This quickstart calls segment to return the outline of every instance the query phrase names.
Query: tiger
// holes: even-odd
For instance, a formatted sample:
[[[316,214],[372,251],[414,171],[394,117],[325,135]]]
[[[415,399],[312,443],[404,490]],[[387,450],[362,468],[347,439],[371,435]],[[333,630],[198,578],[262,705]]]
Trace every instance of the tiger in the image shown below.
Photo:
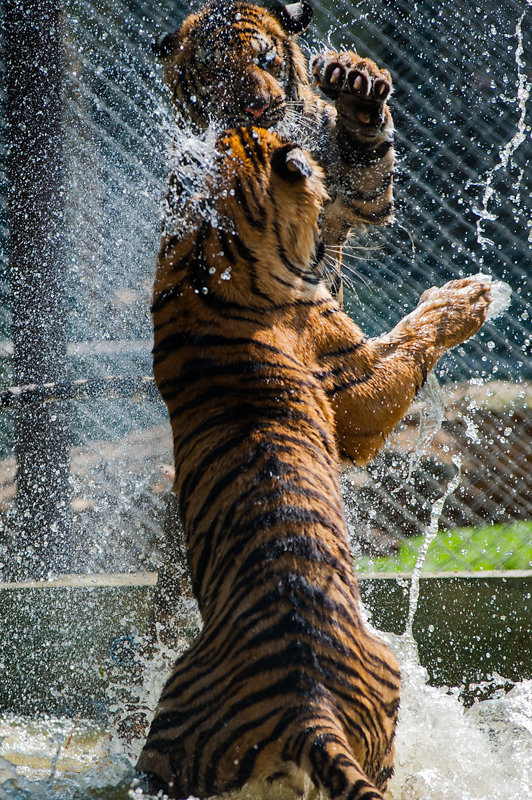
[[[297,41],[297,35],[307,29],[314,12],[308,2],[283,3],[273,1],[266,7],[244,0],[212,0],[202,9],[187,16],[180,29],[161,35],[153,47],[162,63],[164,80],[176,112],[179,130],[190,126],[201,134],[212,124],[223,130],[232,126],[259,125],[264,128],[275,128],[292,135],[311,151],[324,170],[328,195],[320,222],[324,243],[330,247],[343,245],[353,230],[364,231],[369,226],[390,224],[394,219],[393,178],[395,156],[393,141],[394,125],[387,101],[392,91],[392,79],[389,70],[379,68],[372,59],[349,52],[326,51],[313,56],[310,67],[314,85],[327,100],[315,91],[309,80],[306,59]],[[339,281],[333,274],[329,279],[339,287]]]
[[[382,796],[393,770],[394,739],[400,694],[400,669],[389,646],[369,630],[363,620],[339,484],[339,449],[364,464],[381,446],[445,351],[472,336],[483,324],[490,301],[490,279],[464,278],[424,292],[417,307],[383,337],[369,341],[332,296],[319,272],[324,245],[318,222],[327,194],[323,170],[309,152],[271,130],[248,126],[225,131],[216,141],[214,161],[183,217],[162,236],[153,292],[154,376],[169,413],[174,441],[175,491],[179,498],[192,585],[204,625],[188,650],[178,658],[164,687],[136,768],[150,794],[162,790],[169,798],[204,798],[249,790],[251,798],[279,789],[278,797],[320,796],[337,800],[376,800]],[[179,194],[179,169],[172,184]]]

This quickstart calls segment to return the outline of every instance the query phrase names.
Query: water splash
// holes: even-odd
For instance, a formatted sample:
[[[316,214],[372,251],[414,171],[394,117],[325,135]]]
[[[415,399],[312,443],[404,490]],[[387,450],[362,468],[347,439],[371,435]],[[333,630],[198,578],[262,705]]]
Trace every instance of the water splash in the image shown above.
[[[215,144],[218,132],[212,125],[201,137],[183,122],[179,128],[179,136],[173,133],[169,159],[170,168],[173,169],[166,198],[163,202],[162,215],[162,232],[164,236],[185,235],[198,224],[198,219],[209,219],[213,227],[218,227],[219,221],[216,217],[215,202],[208,185],[210,180],[215,176],[217,163]]]
[[[496,800],[501,796],[529,796],[532,782],[532,681],[523,681],[507,694],[502,693],[477,704],[466,712],[458,696],[459,690],[450,691],[428,685],[427,671],[421,666],[413,633],[413,625],[419,599],[419,579],[427,552],[438,531],[438,524],[446,501],[461,483],[461,459],[453,457],[457,472],[448,484],[444,494],[432,505],[430,522],[412,574],[409,598],[409,608],[405,633],[401,636],[385,634],[383,638],[392,646],[400,662],[402,675],[401,707],[396,740],[396,767],[389,788],[390,797],[395,800]],[[494,684],[487,680],[483,685],[487,690]]]
[[[532,781],[532,681],[523,681],[506,694],[501,694],[477,704],[465,712],[456,695],[428,685],[425,671],[412,656],[404,637],[385,635],[399,657],[403,676],[402,702],[396,741],[396,768],[387,795],[392,800],[498,800],[502,796],[525,798],[530,796]],[[0,751],[0,800],[85,800],[97,797],[103,800],[147,800],[134,777],[132,765],[113,755],[109,734],[83,721],[69,748],[69,762],[59,758],[53,782],[49,779],[51,764],[57,745],[52,734],[54,730],[65,738],[72,727],[72,720],[52,720],[35,722],[13,717],[2,721],[0,732],[5,738]],[[246,800],[262,800],[261,794],[246,795]],[[290,800],[283,795],[275,800]]]
[[[494,242],[484,235],[484,222],[489,221],[497,220],[497,215],[489,209],[490,204],[496,193],[493,182],[498,172],[506,170],[513,155],[525,140],[529,131],[526,124],[527,104],[532,86],[532,82],[527,79],[527,68],[524,56],[523,34],[522,27],[527,11],[532,8],[532,0],[526,0],[526,7],[517,22],[515,32],[517,43],[515,54],[515,59],[517,67],[517,82],[516,97],[519,110],[519,117],[516,131],[513,136],[499,152],[499,161],[487,174],[480,208],[473,209],[478,218],[476,224],[477,241],[481,247],[494,246]],[[512,199],[515,205],[519,206],[520,179],[514,186],[516,194]],[[532,221],[528,221],[530,231],[529,240],[532,241]]]
[[[486,321],[499,317],[506,312],[510,305],[512,296],[512,289],[505,281],[493,281],[490,276],[479,274],[478,277],[487,278],[491,281],[491,301],[486,314]]]
[[[422,457],[425,453],[442,425],[444,418],[444,406],[442,392],[436,376],[432,371],[417,398],[425,403],[421,411],[417,436],[415,444],[409,458],[408,469],[405,482],[410,482],[414,472],[419,465]]]
[[[478,703],[466,712],[456,693],[428,685],[426,672],[412,656],[410,644],[404,637],[390,636],[389,641],[400,661],[403,679],[400,715],[396,741],[396,769],[389,786],[390,800],[497,800],[501,797],[529,797],[531,788],[532,742],[532,681],[523,681],[510,692]]]
[[[5,715],[0,721],[0,800],[73,800],[81,800],[104,788],[110,798],[113,787],[125,786],[133,776],[132,767],[124,758],[114,755],[108,731],[87,720],[78,720],[73,731],[74,721],[67,718],[30,719],[13,715]]]
[[[450,495],[454,493],[460,484],[461,478],[461,458],[456,454],[451,458],[457,469],[457,473],[449,482],[443,495],[432,504],[430,522],[426,529],[424,541],[419,550],[411,579],[409,598],[409,608],[405,634],[405,641],[410,643],[415,648],[413,633],[413,623],[419,600],[419,583],[421,571],[429,548],[438,533],[439,523],[445,503]]]

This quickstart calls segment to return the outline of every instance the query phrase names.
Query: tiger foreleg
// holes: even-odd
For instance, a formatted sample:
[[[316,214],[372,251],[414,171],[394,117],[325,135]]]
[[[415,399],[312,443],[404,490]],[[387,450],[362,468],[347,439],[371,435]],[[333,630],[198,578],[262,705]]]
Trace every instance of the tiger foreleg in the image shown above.
[[[392,90],[392,79],[388,70],[379,68],[370,58],[362,58],[352,52],[334,52],[330,51],[316,56],[312,59],[311,68],[315,83],[325,95],[334,100],[338,114],[338,122],[358,140],[367,142],[383,131],[387,123],[391,124],[391,117],[386,101]]]
[[[363,464],[373,458],[383,445],[386,438],[404,415],[432,369],[447,350],[465,341],[477,332],[485,321],[491,297],[491,280],[473,277],[452,281],[442,287],[430,289],[423,294],[416,309],[400,321],[390,333],[377,339],[364,340],[358,328],[344,314],[335,314],[336,337],[329,343],[330,351],[322,353],[321,360],[325,368],[322,375],[335,411],[337,438],[340,449],[358,464]]]
[[[335,238],[337,242],[344,241],[352,226],[381,225],[391,222],[393,218],[393,179],[394,161],[392,116],[386,102],[392,90],[392,80],[388,70],[380,69],[370,58],[362,58],[352,52],[328,52],[315,56],[310,65],[316,86],[335,103],[336,110],[335,133],[338,158],[327,167],[328,180],[334,188],[332,203],[325,208],[323,226],[326,243]]]

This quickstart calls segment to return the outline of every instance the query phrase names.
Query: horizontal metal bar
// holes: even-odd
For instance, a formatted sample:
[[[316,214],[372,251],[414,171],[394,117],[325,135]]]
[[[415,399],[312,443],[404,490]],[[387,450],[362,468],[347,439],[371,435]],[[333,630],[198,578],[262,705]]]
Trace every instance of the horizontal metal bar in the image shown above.
[[[76,341],[67,343],[67,354],[70,356],[88,356],[104,354],[117,355],[128,353],[143,353],[150,354],[153,343],[152,340],[144,339],[114,339],[110,340],[84,341],[78,342]],[[12,357],[13,353],[13,343],[9,340],[0,340],[0,358],[5,357]]]
[[[33,580],[6,582],[0,583],[0,591],[19,589],[74,588],[84,589],[89,588],[148,587],[157,585],[158,575],[157,571],[144,571],[142,572],[116,573],[67,574],[53,579],[37,581]],[[488,580],[524,580],[532,581],[532,570],[488,570],[484,571],[474,571],[421,573],[420,578],[421,582],[446,581],[457,583],[465,581],[473,581],[484,582]],[[375,573],[365,572],[358,570],[357,579],[362,582],[412,581],[412,573]]]
[[[128,397],[140,395],[156,401],[160,396],[152,376],[110,376],[101,378],[39,384],[11,387],[0,392],[0,410],[23,404],[34,404],[53,401],[70,400],[84,398],[113,397]]]

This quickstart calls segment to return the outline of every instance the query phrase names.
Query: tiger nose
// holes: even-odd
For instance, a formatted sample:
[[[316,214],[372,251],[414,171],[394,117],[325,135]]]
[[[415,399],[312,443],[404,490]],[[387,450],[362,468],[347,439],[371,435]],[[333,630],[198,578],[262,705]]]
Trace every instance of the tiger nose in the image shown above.
[[[261,118],[263,114],[269,107],[269,102],[265,101],[265,99],[261,97],[251,102],[248,106],[244,107],[244,111],[250,114],[257,121]]]

